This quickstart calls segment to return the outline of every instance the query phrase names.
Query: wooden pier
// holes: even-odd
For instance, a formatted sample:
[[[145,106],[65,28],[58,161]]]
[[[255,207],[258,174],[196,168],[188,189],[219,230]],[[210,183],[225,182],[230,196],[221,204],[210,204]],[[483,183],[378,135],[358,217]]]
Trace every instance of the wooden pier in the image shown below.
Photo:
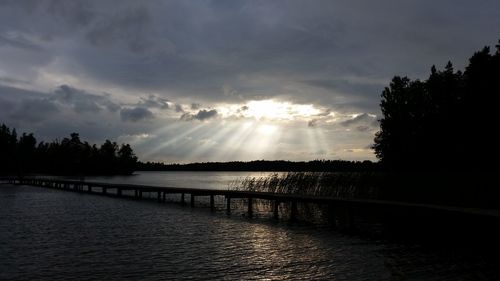
[[[143,193],[154,194],[159,202],[165,202],[167,194],[180,194],[180,203],[185,204],[186,195],[190,196],[190,206],[195,207],[197,197],[208,197],[211,211],[215,211],[215,197],[224,197],[227,213],[231,213],[231,199],[246,199],[248,216],[252,216],[254,199],[271,201],[273,217],[278,218],[280,207],[284,204],[288,205],[289,219],[294,220],[297,216],[297,204],[310,203],[332,207],[339,213],[345,213],[344,221],[351,221],[352,210],[359,210],[380,211],[394,213],[406,213],[411,212],[430,215],[439,214],[445,214],[463,216],[475,216],[485,218],[500,219],[500,210],[455,207],[379,200],[359,199],[346,199],[275,193],[245,191],[204,189],[196,188],[164,187],[141,185],[119,184],[43,178],[29,177],[21,178],[9,177],[0,179],[1,182],[19,185],[29,185],[77,192],[110,196],[134,198],[139,200],[143,198]]]

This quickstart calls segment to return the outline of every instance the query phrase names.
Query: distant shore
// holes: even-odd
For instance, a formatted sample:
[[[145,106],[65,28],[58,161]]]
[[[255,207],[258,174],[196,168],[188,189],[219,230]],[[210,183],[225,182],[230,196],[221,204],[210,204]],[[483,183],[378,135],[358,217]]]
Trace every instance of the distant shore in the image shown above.
[[[362,161],[328,160],[298,161],[274,160],[255,160],[246,162],[241,161],[219,162],[205,162],[181,164],[167,164],[160,162],[139,162],[136,171],[252,171],[275,172],[361,172],[378,171],[382,169],[378,162],[373,162],[368,160]]]

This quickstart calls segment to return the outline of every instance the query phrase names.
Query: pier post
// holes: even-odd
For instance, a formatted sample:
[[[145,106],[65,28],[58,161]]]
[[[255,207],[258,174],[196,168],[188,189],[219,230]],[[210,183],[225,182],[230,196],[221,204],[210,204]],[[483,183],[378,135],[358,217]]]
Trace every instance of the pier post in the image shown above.
[[[250,197],[248,199],[248,213],[249,217],[252,217],[253,215],[253,199],[254,198]]]
[[[102,187],[102,194],[106,195],[107,193],[107,188],[106,187]]]
[[[273,205],[273,215],[274,219],[278,219],[279,217],[279,206],[280,202],[277,200],[275,200]]]
[[[181,204],[183,204],[184,206],[185,202],[185,193],[181,193]]]
[[[121,188],[117,188],[117,196],[120,197],[122,196],[122,189]]]
[[[194,207],[195,205],[195,196],[192,194],[191,193],[190,200],[191,207]]]
[[[227,214],[230,214],[231,208],[231,197],[228,197],[227,195],[226,200],[226,210]]]
[[[134,189],[134,196],[137,200],[138,196],[138,190],[136,189]]]
[[[157,199],[160,204],[162,200],[161,194],[161,191],[158,191],[157,194]]]
[[[290,219],[291,221],[295,221],[296,220],[297,212],[297,203],[294,199],[291,203],[291,208]]]
[[[210,195],[210,206],[212,213],[215,209],[214,202],[214,195]]]
[[[163,192],[163,195],[162,202],[166,202],[166,192]]]
[[[92,186],[90,185],[88,185],[88,193],[92,193]]]
[[[142,199],[142,194],[143,196],[142,192],[143,194],[142,190],[139,190],[138,194],[139,192],[139,199]]]

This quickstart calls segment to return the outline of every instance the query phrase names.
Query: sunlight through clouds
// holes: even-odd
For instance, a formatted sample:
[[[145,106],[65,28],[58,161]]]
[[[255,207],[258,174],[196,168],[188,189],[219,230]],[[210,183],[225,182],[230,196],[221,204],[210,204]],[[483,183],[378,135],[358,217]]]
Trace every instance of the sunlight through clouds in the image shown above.
[[[376,116],[364,113],[342,113],[311,104],[297,104],[275,100],[251,100],[247,102],[228,104],[215,104],[211,107],[201,106],[191,107],[187,104],[182,105],[185,111],[155,116],[160,120],[167,116],[171,116],[165,127],[152,132],[147,136],[139,134],[134,137],[140,154],[151,159],[167,158],[174,162],[204,161],[242,161],[260,159],[291,159],[302,160],[329,159],[333,157],[340,157],[348,159],[373,159],[375,155],[367,147],[372,138],[371,131],[376,124]],[[187,118],[178,117],[183,115],[198,116],[200,112],[215,112],[214,116],[209,118]],[[351,135],[349,144],[341,145],[346,142],[345,134]]]
[[[281,121],[289,121],[310,118],[322,114],[325,110],[320,109],[311,104],[296,104],[289,102],[279,101],[270,99],[268,100],[251,100],[244,104],[225,104],[217,107],[217,111],[221,113],[225,117],[229,117],[234,116],[242,118],[252,118],[258,120]]]

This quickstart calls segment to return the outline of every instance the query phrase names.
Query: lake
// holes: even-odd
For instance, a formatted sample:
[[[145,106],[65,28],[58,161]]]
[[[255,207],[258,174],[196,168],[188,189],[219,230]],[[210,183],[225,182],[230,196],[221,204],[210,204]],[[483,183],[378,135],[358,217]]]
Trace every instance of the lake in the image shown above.
[[[0,190],[0,280],[242,280],[496,280],[500,275],[499,256],[455,247],[432,247],[383,241],[340,233],[323,224],[295,223],[259,218],[250,218],[237,214],[227,215],[223,212],[210,213],[206,208],[192,208],[173,203],[161,204],[146,200],[139,201],[61,191],[36,187],[2,184]],[[88,180],[156,185],[215,188],[225,188],[239,178],[267,174],[231,172],[142,172],[130,177],[89,177]]]
[[[219,189],[226,189],[240,181],[248,177],[267,177],[274,174],[283,174],[283,172],[213,172],[169,171],[152,172],[148,171],[139,171],[130,176],[93,176],[85,177],[85,181],[91,181],[117,183],[122,183],[157,186],[179,187],[194,188]]]

